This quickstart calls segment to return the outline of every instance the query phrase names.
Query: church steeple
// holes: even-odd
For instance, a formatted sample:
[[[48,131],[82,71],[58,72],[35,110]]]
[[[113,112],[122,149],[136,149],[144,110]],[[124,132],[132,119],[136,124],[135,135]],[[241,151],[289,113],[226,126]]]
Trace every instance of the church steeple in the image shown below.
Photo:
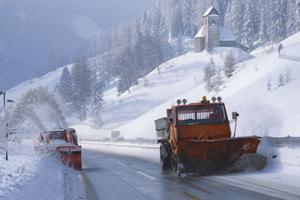
[[[215,7],[211,6],[213,7],[208,8],[206,12],[204,13],[203,17],[207,17],[209,15],[218,15],[219,16],[220,15],[218,11],[217,11]]]

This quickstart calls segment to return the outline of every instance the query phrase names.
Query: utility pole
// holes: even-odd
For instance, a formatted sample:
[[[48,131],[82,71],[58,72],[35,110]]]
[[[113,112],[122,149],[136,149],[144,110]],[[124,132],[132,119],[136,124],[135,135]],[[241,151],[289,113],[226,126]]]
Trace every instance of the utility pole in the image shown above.
[[[9,132],[8,128],[9,124],[7,122],[6,124],[5,130],[6,146],[6,154],[5,158],[7,162],[8,160],[8,140]],[[3,95],[3,104],[4,112],[5,114],[6,102],[7,101],[9,103],[13,103],[14,101],[10,99],[8,100],[6,100],[6,92],[0,91],[0,95]],[[6,121],[5,119],[4,121]]]
[[[9,135],[8,128],[8,124],[7,122],[5,131],[6,137],[6,161],[8,161],[8,133]]]

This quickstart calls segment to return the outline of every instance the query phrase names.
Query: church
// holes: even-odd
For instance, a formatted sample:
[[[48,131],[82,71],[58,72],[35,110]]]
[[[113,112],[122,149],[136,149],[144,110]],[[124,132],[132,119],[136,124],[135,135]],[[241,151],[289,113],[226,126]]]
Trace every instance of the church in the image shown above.
[[[230,28],[222,26],[220,26],[220,15],[218,11],[213,7],[211,7],[204,13],[203,18],[203,25],[195,37],[195,52],[200,52],[204,50],[209,50],[207,51],[213,50],[214,47],[237,47],[242,49],[246,51],[249,49],[236,42],[236,38]]]

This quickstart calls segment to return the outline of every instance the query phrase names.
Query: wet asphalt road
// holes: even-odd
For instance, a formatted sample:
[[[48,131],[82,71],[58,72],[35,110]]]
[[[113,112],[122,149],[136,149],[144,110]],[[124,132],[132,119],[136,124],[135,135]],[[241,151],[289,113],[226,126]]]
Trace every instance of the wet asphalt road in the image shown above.
[[[87,199],[92,200],[96,199],[111,200],[145,200],[143,199],[164,200],[182,200],[186,199],[197,200],[236,200],[254,200],[296,199],[300,199],[300,196],[298,196],[273,189],[266,188],[258,192],[252,189],[230,184],[213,177],[196,177],[188,176],[183,178],[177,177],[176,173],[163,173],[160,169],[159,163],[134,157],[123,155],[110,154],[99,151],[84,150],[83,157],[84,168],[82,174],[84,178],[85,186],[87,193]]]

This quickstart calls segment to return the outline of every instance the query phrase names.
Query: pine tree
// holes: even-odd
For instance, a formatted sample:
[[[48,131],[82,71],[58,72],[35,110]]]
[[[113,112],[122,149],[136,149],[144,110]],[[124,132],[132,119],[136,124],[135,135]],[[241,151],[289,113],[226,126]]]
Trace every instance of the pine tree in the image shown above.
[[[212,88],[216,93],[220,91],[220,88],[223,83],[223,82],[221,74],[221,70],[217,70],[216,73],[216,75],[211,78]]]
[[[87,113],[87,104],[91,95],[91,90],[92,82],[91,80],[92,74],[89,68],[88,62],[85,58],[81,58],[74,64],[72,72],[72,78],[73,96],[73,100],[74,108],[79,111],[79,119],[82,120],[86,119]]]
[[[98,128],[101,126],[102,122],[103,104],[104,101],[103,98],[104,84],[100,77],[98,76],[95,81],[93,85],[94,85],[92,95],[92,112],[94,120],[94,125],[95,123],[96,128]]]
[[[259,26],[259,17],[258,12],[256,8],[256,4],[254,4],[251,0],[247,0],[245,4],[245,9],[243,15],[243,21],[244,21],[242,29],[242,43],[243,43],[249,47],[251,50],[254,46],[254,42],[258,40]]]
[[[284,76],[281,72],[278,77],[278,87],[282,87],[286,85],[285,84]]]
[[[72,100],[73,90],[72,85],[72,81],[70,73],[68,68],[66,67],[64,67],[61,77],[59,85],[59,90],[60,94],[65,102],[71,102]]]
[[[284,76],[284,80],[285,84],[286,84],[290,83],[292,79],[291,76],[291,71],[288,69],[287,69]]]
[[[230,53],[226,55],[224,66],[224,69],[223,69],[226,76],[228,78],[232,77],[233,73],[235,70],[235,60],[234,56],[232,52],[230,52]]]
[[[206,87],[207,91],[211,91],[213,90],[215,86],[213,85],[215,84],[212,79],[216,74],[216,68],[213,58],[211,58],[210,63],[203,69],[204,71],[204,75],[205,89]]]
[[[181,35],[183,34],[184,30],[183,20],[182,5],[181,1],[177,0],[173,0],[175,1],[172,1],[172,9],[171,24],[171,34],[172,38],[176,38]]]
[[[267,86],[267,90],[270,91],[272,90],[272,83],[270,79],[268,79]]]
[[[272,37],[271,39],[274,41],[278,41],[281,39],[282,39],[286,38],[287,32],[286,34],[287,26],[287,1],[285,0],[273,0],[272,15],[272,25],[271,23],[272,31],[271,33]]]
[[[120,75],[118,85],[118,93],[120,94],[126,91],[128,91],[130,94],[130,87],[135,84],[138,78],[137,72],[137,68],[134,62],[134,57],[132,53],[131,49],[128,48],[120,54],[119,62],[118,64],[121,68],[122,66],[122,73],[120,73]]]
[[[298,19],[295,23],[296,23],[296,31],[300,31],[300,19],[299,21],[300,17],[300,0],[296,0],[296,4],[295,7],[296,13],[295,18]]]

